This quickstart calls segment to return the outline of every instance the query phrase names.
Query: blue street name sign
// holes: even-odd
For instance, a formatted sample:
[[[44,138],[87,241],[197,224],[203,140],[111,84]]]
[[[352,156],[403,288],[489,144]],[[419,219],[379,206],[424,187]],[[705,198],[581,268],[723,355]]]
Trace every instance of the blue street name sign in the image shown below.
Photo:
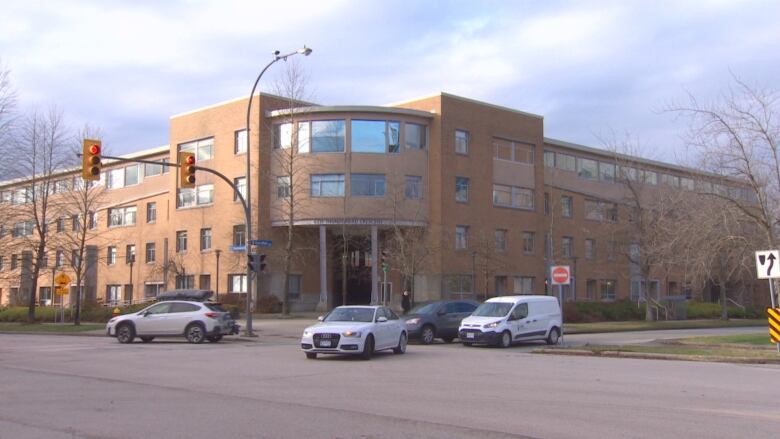
[[[272,247],[272,241],[270,240],[251,240],[248,242],[252,245],[262,247]]]
[[[242,245],[241,246],[235,245],[234,245],[230,247],[231,251],[236,252],[244,252],[246,251],[246,247]]]

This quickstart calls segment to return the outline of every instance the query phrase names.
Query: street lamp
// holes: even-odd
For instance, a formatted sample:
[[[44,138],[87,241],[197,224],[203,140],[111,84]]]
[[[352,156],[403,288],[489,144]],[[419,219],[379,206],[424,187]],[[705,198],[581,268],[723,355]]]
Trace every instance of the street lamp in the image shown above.
[[[250,242],[252,235],[252,209],[251,186],[251,142],[250,129],[252,100],[259,81],[268,68],[275,63],[280,60],[286,61],[288,57],[300,54],[307,56],[311,54],[312,49],[305,46],[293,52],[283,55],[277,50],[273,52],[273,59],[265,66],[257,77],[249,96],[247,108],[246,123],[247,155],[246,153],[246,210],[245,214],[246,218],[246,241],[245,250],[247,261],[247,269],[246,273],[247,279],[247,297],[246,306],[247,320],[246,324],[245,335],[250,336],[254,336],[252,325],[251,303],[252,285],[252,270],[249,266],[248,259],[251,252],[251,247]]]

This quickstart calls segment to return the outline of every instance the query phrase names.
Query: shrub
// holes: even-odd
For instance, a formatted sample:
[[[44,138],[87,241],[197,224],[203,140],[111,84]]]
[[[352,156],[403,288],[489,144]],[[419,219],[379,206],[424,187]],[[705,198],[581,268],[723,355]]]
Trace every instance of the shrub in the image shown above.
[[[644,318],[644,305],[638,306],[633,302],[622,300],[624,301],[606,302],[566,302],[564,305],[564,321],[571,323],[585,323],[607,321],[618,321],[639,320]]]
[[[276,296],[272,295],[260,295],[257,301],[256,312],[263,313],[280,313],[282,309],[282,303]]]

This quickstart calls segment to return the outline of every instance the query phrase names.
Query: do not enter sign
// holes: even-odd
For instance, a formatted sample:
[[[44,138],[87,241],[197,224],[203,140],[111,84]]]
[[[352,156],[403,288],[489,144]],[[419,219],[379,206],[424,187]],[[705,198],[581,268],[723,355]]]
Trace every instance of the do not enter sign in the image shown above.
[[[552,285],[570,285],[570,266],[552,266],[551,271]]]

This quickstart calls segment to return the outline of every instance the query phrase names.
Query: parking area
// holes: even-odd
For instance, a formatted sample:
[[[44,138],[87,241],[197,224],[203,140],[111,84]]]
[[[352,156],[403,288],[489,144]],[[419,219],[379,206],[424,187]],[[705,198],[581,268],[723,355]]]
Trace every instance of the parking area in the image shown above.
[[[428,438],[581,437],[737,437],[750,430],[752,437],[772,437],[780,426],[780,417],[773,408],[774,392],[767,383],[780,378],[778,367],[615,359],[542,356],[527,353],[530,345],[510,348],[466,348],[457,344],[411,345],[406,354],[379,353],[371,361],[329,356],[307,361],[285,329],[272,334],[260,326],[262,336],[257,340],[227,339],[223,342],[194,345],[178,339],[123,345],[110,338],[25,335],[0,335],[0,438],[130,437],[343,438],[424,437]]]

